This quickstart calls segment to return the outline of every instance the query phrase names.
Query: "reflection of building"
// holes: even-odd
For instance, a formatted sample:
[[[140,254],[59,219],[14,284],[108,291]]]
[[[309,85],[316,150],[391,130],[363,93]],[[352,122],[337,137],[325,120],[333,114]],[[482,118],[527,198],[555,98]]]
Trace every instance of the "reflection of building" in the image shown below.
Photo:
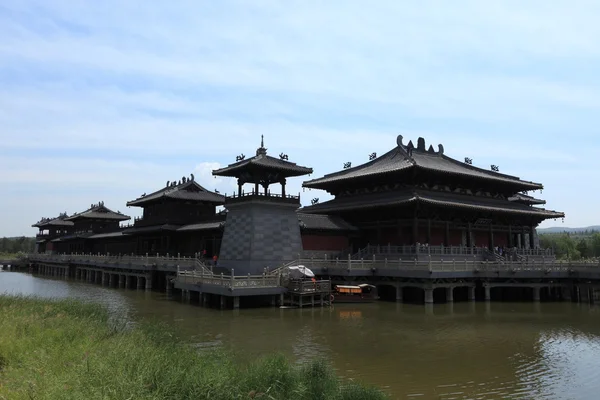
[[[162,189],[128,202],[128,206],[143,207],[143,216],[135,220],[133,226],[119,227],[119,222],[130,218],[120,213],[109,210],[101,202],[82,213],[36,224],[40,229],[39,251],[70,252],[161,254],[191,256],[206,251],[206,256],[219,255],[222,267],[256,271],[266,267],[274,268],[303,254],[345,258],[368,247],[375,258],[378,249],[385,247],[388,254],[403,253],[406,245],[420,244],[443,249],[449,246],[462,246],[467,249],[504,247],[531,248],[537,246],[535,228],[544,219],[564,217],[563,213],[546,210],[537,206],[544,203],[527,193],[543,189],[542,185],[500,173],[495,165],[489,170],[474,167],[470,159],[460,162],[445,155],[443,146],[426,148],[424,139],[419,138],[417,145],[405,144],[400,136],[395,147],[380,157],[372,154],[368,163],[353,167],[348,162],[343,170],[303,183],[304,188],[327,190],[335,199],[320,203],[316,197],[309,206],[300,209],[300,197],[286,192],[287,179],[311,173],[312,169],[288,161],[287,155],[269,156],[263,142],[253,157],[238,156],[235,163],[215,171],[214,175],[237,178],[238,192],[228,198],[199,186],[193,177],[167,183]],[[270,187],[274,184],[280,185],[282,193],[272,193]],[[470,250],[459,254],[482,255],[486,252]],[[216,207],[223,205],[227,210],[217,214]],[[244,191],[244,185],[253,185],[250,191]]]

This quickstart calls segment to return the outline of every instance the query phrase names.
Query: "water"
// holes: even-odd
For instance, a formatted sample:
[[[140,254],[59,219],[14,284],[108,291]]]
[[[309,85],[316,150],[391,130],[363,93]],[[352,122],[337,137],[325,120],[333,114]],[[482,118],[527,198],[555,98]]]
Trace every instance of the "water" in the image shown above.
[[[201,346],[221,346],[235,350],[248,358],[275,351],[283,352],[299,362],[316,357],[327,357],[339,374],[348,379],[359,380],[382,387],[396,399],[596,399],[600,388],[600,308],[572,303],[463,303],[430,306],[384,303],[353,305],[338,305],[331,309],[255,309],[232,311],[211,310],[167,300],[164,294],[104,288],[79,282],[39,278],[20,273],[0,272],[0,292],[31,294],[47,297],[71,297],[103,303],[116,313],[122,313],[132,320],[154,318],[176,326],[186,339]]]

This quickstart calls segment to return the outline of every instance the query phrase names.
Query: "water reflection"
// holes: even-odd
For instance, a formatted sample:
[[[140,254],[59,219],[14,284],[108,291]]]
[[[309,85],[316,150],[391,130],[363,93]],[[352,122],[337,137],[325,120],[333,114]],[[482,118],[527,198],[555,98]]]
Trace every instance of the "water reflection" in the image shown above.
[[[600,327],[597,308],[571,303],[459,303],[430,306],[384,303],[338,305],[330,309],[250,309],[237,312],[206,309],[169,300],[164,294],[112,289],[76,282],[37,278],[24,274],[1,272],[0,277],[0,292],[31,294],[47,297],[72,297],[105,304],[114,312],[135,320],[142,318],[159,320],[176,326],[186,339],[202,347],[218,346],[233,349],[244,357],[252,358],[265,353],[277,351],[287,354],[299,362],[318,357],[327,357],[341,375],[350,379],[359,379],[386,388],[394,398],[479,399],[511,398],[582,399],[595,398],[600,386],[598,363],[600,356]]]

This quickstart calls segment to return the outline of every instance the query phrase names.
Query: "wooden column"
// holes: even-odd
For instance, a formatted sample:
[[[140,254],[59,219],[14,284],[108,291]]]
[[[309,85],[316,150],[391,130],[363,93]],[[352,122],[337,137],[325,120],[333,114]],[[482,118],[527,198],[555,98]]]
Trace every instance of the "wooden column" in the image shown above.
[[[415,215],[413,219],[413,244],[416,244],[418,241],[418,219],[416,215]]]
[[[448,221],[446,221],[445,226],[444,245],[445,247],[449,246],[450,236],[450,222]]]
[[[472,227],[470,221],[467,225],[467,239],[466,244],[467,242],[467,247],[472,247]]]
[[[535,244],[534,236],[535,228],[532,224],[530,227],[529,241],[530,243],[530,248],[534,250]]]
[[[494,247],[494,238],[493,227],[492,223],[490,223],[489,230],[489,249],[493,251]]]
[[[242,187],[243,183],[241,179],[238,179],[238,196],[240,196],[241,198],[242,192]]]
[[[521,246],[524,250],[526,247],[526,240],[525,242],[526,236],[526,228],[527,227],[523,226],[521,228]]]
[[[426,241],[431,247],[431,220],[432,219],[428,218],[427,223],[427,236]]]
[[[512,225],[509,224],[508,227],[508,247],[510,248],[514,247],[513,242]]]
[[[259,191],[259,184],[257,181],[255,184],[254,194],[257,195],[258,195]]]
[[[285,198],[286,196],[286,180],[284,177],[281,181],[282,191],[282,197]]]

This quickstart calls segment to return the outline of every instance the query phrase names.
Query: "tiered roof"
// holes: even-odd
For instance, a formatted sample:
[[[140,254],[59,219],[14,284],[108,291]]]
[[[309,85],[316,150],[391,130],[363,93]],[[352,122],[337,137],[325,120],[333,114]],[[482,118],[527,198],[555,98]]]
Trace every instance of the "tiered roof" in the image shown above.
[[[403,138],[400,134],[397,139],[397,146],[383,155],[364,164],[327,175],[321,178],[311,180],[303,183],[304,187],[326,190],[348,184],[356,180],[369,179],[411,170],[423,170],[450,175],[468,177],[475,179],[488,181],[492,183],[509,184],[519,191],[543,189],[543,184],[522,180],[517,177],[499,173],[498,171],[485,170],[444,155],[444,147],[440,144],[436,152],[431,145],[426,151],[424,138],[419,138],[416,149],[411,140],[407,145],[403,145]]]
[[[325,231],[355,231],[359,229],[350,224],[340,217],[338,216],[302,213],[298,213],[299,222],[302,229]]]
[[[302,208],[301,213],[326,213],[340,211],[349,211],[372,208],[414,204],[419,203],[466,209],[535,216],[546,218],[564,218],[564,213],[534,207],[500,198],[469,195],[430,190],[410,189],[361,194],[349,196],[339,196],[329,201]]]
[[[530,205],[542,205],[547,204],[545,200],[535,198],[531,196],[522,193],[518,193],[508,198],[509,201],[519,202],[520,203]]]
[[[138,198],[127,203],[127,206],[136,206],[143,207],[150,203],[165,199],[200,202],[212,203],[216,205],[222,205],[226,201],[224,196],[208,190],[203,187],[194,180],[193,173],[190,178],[183,177],[181,180],[166,183],[165,187],[148,195],[144,194]]]
[[[74,214],[64,220],[69,221],[74,221],[82,219],[105,220],[118,221],[122,221],[129,220],[130,217],[119,212],[115,212],[111,210],[104,206],[104,202],[100,202],[97,204],[92,204],[89,209],[79,213]]]
[[[267,155],[267,150],[264,146],[264,139],[261,140],[261,147],[256,150],[256,156],[246,159],[244,155],[238,156],[238,161],[223,168],[213,171],[213,175],[230,177],[243,178],[247,182],[252,182],[256,174],[262,177],[271,173],[275,173],[280,177],[292,177],[310,174],[314,171],[311,168],[300,166],[287,160],[287,155],[281,154],[279,158],[275,158]]]
[[[44,228],[49,227],[70,227],[74,225],[73,222],[65,220],[68,217],[66,212],[61,214],[55,218],[43,218],[35,224],[32,225],[32,227]]]

